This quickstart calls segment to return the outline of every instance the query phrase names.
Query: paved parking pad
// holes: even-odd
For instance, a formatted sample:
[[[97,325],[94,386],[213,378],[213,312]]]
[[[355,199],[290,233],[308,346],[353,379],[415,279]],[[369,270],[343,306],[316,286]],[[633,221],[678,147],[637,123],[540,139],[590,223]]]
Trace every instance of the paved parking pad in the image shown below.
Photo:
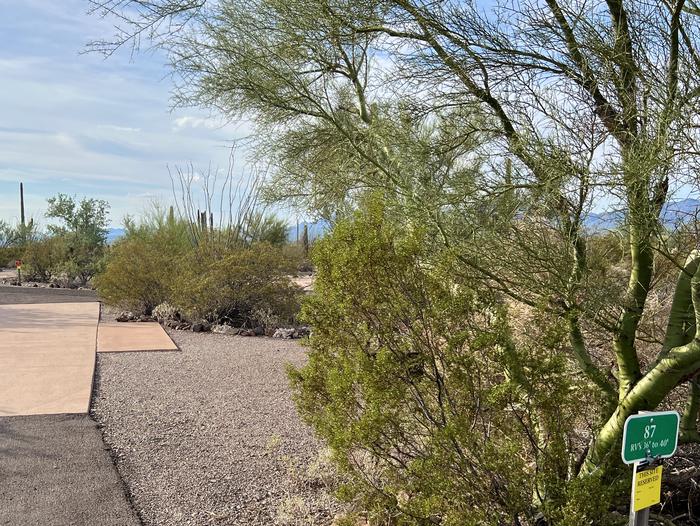
[[[98,322],[100,310],[95,292],[37,288],[0,286],[0,416],[0,431],[0,526],[140,526],[140,521],[128,500],[124,485],[115,469],[98,427],[88,414],[94,372]],[[47,413],[84,413],[80,414],[51,414]]]
[[[97,302],[84,303],[60,303],[0,305],[0,416],[76,413],[87,413],[90,401],[95,360],[96,337],[100,308]]]
[[[98,336],[97,351],[101,353],[106,352],[156,351],[172,351],[179,350],[159,323],[151,322],[119,323],[100,322],[98,330]]]

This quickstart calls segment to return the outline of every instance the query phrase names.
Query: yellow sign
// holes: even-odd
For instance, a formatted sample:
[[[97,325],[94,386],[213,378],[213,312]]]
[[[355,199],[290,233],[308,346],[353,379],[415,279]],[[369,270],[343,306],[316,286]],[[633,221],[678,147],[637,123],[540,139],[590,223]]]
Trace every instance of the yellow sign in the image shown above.
[[[633,492],[634,511],[637,512],[641,510],[652,506],[660,502],[662,470],[662,466],[659,466],[653,469],[649,469],[635,472],[633,482],[634,494]]]

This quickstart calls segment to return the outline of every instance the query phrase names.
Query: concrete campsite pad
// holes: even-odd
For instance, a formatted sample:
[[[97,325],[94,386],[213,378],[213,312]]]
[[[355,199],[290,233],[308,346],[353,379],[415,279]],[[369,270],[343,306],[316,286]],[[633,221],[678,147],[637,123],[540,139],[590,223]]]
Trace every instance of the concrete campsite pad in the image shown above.
[[[110,322],[100,323],[98,331],[97,351],[101,353],[112,352],[155,351],[175,351],[179,349],[160,325],[155,322],[136,322],[130,323]]]
[[[89,410],[95,360],[96,336],[100,310],[99,302],[59,303],[0,305],[0,416],[76,413],[85,413]]]

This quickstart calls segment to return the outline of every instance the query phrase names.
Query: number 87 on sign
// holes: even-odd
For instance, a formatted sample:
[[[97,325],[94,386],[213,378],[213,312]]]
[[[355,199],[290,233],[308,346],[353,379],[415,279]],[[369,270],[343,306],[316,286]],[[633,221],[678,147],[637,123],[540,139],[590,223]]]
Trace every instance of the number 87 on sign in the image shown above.
[[[678,441],[679,415],[676,411],[665,411],[663,412],[646,412],[628,417],[625,423],[623,434],[622,459],[624,463],[629,464],[670,457],[675,453]]]

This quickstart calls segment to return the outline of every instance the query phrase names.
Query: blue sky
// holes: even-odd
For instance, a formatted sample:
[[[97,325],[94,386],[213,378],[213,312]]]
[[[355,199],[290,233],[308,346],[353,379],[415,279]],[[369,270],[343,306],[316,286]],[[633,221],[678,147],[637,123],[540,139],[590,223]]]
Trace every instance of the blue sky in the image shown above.
[[[44,213],[47,198],[59,192],[104,199],[110,202],[112,226],[119,226],[125,214],[138,215],[155,199],[165,204],[172,199],[167,167],[191,162],[204,168],[210,164],[226,168],[231,141],[245,137],[251,130],[246,123],[225,123],[199,109],[180,109],[171,112],[169,94],[172,87],[164,57],[156,53],[140,54],[132,59],[127,49],[106,60],[95,54],[81,54],[87,41],[111,35],[111,23],[86,14],[89,4],[84,0],[0,0],[0,219],[16,222],[19,215],[18,182],[24,182],[27,214],[45,224]]]

